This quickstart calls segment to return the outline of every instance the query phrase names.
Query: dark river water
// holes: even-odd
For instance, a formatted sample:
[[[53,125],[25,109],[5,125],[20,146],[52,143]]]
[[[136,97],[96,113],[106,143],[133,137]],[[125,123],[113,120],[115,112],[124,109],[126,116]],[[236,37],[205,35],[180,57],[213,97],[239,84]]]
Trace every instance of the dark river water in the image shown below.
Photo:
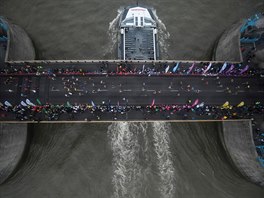
[[[32,134],[29,151],[20,168],[12,178],[0,186],[0,198],[7,198],[44,198],[48,197],[77,198],[89,197],[123,198],[204,198],[210,197],[219,198],[263,198],[264,189],[249,182],[236,172],[228,161],[218,135],[218,123],[214,122],[208,123],[172,123],[158,122],[148,123],[142,122],[138,123],[116,122],[117,123],[93,124],[50,124],[34,125],[31,130]]]
[[[208,197],[221,198],[263,198],[264,190],[241,177],[232,167],[227,159],[217,134],[218,123],[166,123],[161,122],[149,123],[136,123],[118,122],[120,123],[90,124],[50,124],[34,125],[31,131],[32,136],[28,153],[15,175],[5,183],[0,186],[0,198],[44,198],[48,197],[77,198],[89,197],[124,198],[173,198],[204,198]],[[4,16],[24,28],[33,40],[39,59],[116,59],[115,45],[115,35],[117,30],[114,26],[121,6],[128,5],[132,1],[122,0],[29,0],[25,1],[13,0],[0,0],[0,15]],[[222,32],[232,24],[257,12],[264,9],[264,0],[157,0],[153,1],[147,0],[139,2],[155,7],[161,28],[160,35],[160,42],[163,58],[189,60],[205,59],[210,60],[213,45]]]
[[[24,28],[33,40],[37,51],[39,59],[117,59],[117,52],[113,46],[114,42],[113,33],[115,30],[112,24],[113,20],[117,17],[119,8],[136,2],[137,1],[123,0],[53,0],[0,0],[0,15],[7,17],[13,22]],[[210,60],[213,46],[215,42],[224,30],[237,21],[250,16],[264,9],[264,0],[258,0],[157,0],[153,1],[149,0],[140,1],[138,2],[154,7],[161,22],[162,30],[160,33],[161,38],[162,59],[206,60]]]

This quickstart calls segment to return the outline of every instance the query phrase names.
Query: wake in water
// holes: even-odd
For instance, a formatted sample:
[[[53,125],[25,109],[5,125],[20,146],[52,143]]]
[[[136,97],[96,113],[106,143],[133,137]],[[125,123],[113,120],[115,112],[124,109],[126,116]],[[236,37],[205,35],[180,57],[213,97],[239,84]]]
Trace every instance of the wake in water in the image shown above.
[[[110,137],[113,154],[113,162],[114,172],[112,180],[114,188],[114,193],[113,198],[118,198],[129,197],[134,198],[139,197],[139,187],[141,184],[141,167],[139,164],[139,154],[140,146],[138,142],[138,128],[136,124],[132,124],[127,122],[118,122],[110,125],[108,129],[108,136]]]
[[[168,48],[169,50],[169,42],[170,34],[167,30],[166,26],[165,25],[159,17],[157,16],[156,12],[157,11],[153,9],[153,13],[156,19],[157,19],[158,31],[158,40],[160,52],[160,54],[163,60],[169,59]]]
[[[170,139],[169,135],[171,131],[171,128],[169,123],[161,122],[154,122],[153,125],[153,133],[155,150],[157,157],[157,163],[159,171],[160,179],[161,181],[159,191],[160,189],[161,197],[164,198],[171,198],[173,197],[175,192],[174,175],[174,169],[172,159],[172,155],[170,151]]]
[[[119,30],[118,25],[121,13],[122,13],[123,9],[124,8],[119,8],[117,11],[117,15],[109,24],[108,32],[109,41],[106,48],[105,47],[104,56],[107,56],[107,54],[111,54],[112,57],[113,55],[113,53],[118,51],[114,49],[117,47],[118,34]],[[113,59],[116,59],[117,55],[114,55],[115,56],[111,58]]]
[[[159,173],[159,178],[156,183],[159,187],[160,197],[165,198],[169,198],[173,197],[175,192],[174,175],[174,169],[169,144],[170,144],[169,137],[171,131],[170,124],[163,122],[155,122],[152,124],[153,132],[153,141],[150,141],[147,131],[148,127],[148,124],[143,122],[139,123],[125,122],[117,122],[111,124],[108,128],[108,136],[110,140],[113,153],[113,175],[112,180],[114,192],[112,198],[131,197],[131,198],[148,197],[148,193],[154,188],[150,185],[152,176],[151,152],[155,154],[156,164],[155,164]]]

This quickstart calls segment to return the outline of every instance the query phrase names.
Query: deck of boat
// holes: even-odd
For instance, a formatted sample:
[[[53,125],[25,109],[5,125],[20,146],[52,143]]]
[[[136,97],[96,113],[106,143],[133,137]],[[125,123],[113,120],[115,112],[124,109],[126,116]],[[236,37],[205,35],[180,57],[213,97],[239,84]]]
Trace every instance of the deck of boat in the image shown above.
[[[126,59],[137,60],[153,60],[155,51],[154,46],[153,29],[151,28],[140,28],[138,27],[134,28],[130,27],[126,29],[125,34],[125,55]]]

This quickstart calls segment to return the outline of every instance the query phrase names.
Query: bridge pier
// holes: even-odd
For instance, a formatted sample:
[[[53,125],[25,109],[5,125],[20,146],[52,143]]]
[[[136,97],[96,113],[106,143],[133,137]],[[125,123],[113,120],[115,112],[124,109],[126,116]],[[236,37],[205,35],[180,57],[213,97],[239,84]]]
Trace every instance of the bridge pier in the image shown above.
[[[27,146],[28,134],[28,124],[24,123],[18,123],[14,124],[8,123],[0,123],[0,184],[1,184],[7,180],[10,176],[12,176],[18,167],[24,154],[24,152]]]
[[[243,121],[228,121],[222,122],[222,130],[220,130],[220,136],[222,140],[222,143],[232,164],[236,167],[238,171],[250,181],[261,186],[264,186],[264,170],[257,158],[258,157],[253,139],[251,120],[245,120]]]

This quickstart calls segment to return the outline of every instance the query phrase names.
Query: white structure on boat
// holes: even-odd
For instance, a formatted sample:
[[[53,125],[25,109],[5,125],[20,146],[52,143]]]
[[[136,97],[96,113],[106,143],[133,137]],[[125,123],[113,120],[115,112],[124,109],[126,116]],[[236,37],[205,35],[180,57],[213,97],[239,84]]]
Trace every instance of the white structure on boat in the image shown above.
[[[120,30],[118,48],[118,58],[125,60],[154,60],[159,59],[159,55],[157,41],[157,29],[156,19],[153,13],[153,9],[145,7],[134,6],[130,6],[125,8],[121,14],[120,19],[119,26]]]

